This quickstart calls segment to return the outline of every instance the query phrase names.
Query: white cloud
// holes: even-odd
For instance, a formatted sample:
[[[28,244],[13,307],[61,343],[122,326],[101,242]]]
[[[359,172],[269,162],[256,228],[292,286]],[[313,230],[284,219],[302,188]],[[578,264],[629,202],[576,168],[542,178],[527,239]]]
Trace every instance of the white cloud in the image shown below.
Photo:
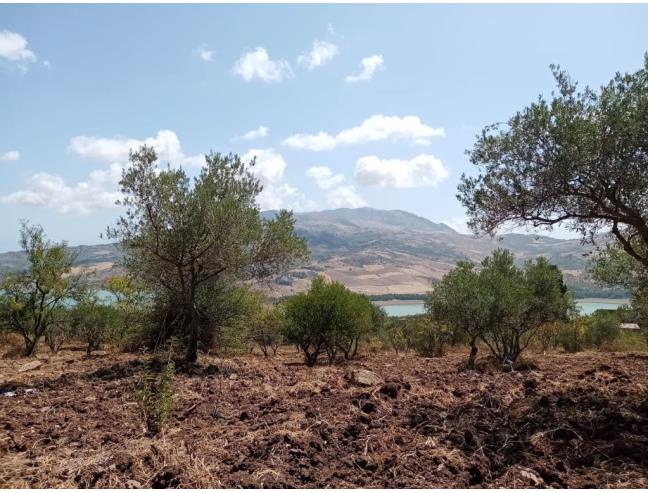
[[[399,140],[410,141],[417,144],[429,144],[431,138],[445,136],[443,128],[434,128],[422,123],[419,117],[413,116],[400,117],[377,114],[366,119],[358,126],[343,130],[334,136],[322,131],[316,134],[297,134],[290,136],[282,141],[282,145],[295,149],[306,149],[314,151],[332,150],[340,145],[360,144],[384,140]]]
[[[196,49],[196,52],[199,57],[202,61],[208,62],[212,62],[214,58],[215,52],[216,51],[210,50],[209,51],[207,44],[203,44]]]
[[[245,162],[250,162],[256,157],[255,165],[251,169],[252,173],[256,175],[264,185],[268,183],[278,184],[283,179],[284,171],[287,165],[282,155],[278,153],[270,147],[269,149],[251,149],[242,156],[241,160]]]
[[[384,61],[383,56],[378,54],[363,58],[361,61],[361,71],[357,74],[345,77],[345,82],[352,83],[363,81],[368,81],[372,79],[375,73],[379,70],[384,70]]]
[[[256,163],[250,170],[259,180],[263,186],[263,191],[257,196],[257,203],[263,210],[278,209],[282,208],[300,211],[312,210],[316,208],[316,203],[306,198],[304,194],[284,181],[284,174],[287,164],[282,155],[278,153],[272,148],[266,149],[251,149],[241,156],[241,160],[248,163],[256,156]]]
[[[321,189],[328,190],[341,183],[345,180],[344,174],[339,174],[333,175],[331,169],[325,166],[316,166],[308,169],[306,173],[307,176],[315,180],[317,184]]]
[[[366,156],[359,159],[356,164],[355,176],[357,181],[362,185],[386,188],[408,188],[430,186],[436,186],[449,175],[441,160],[431,155],[421,154],[409,160],[393,159],[381,159],[374,155]]]
[[[310,52],[301,54],[297,59],[297,63],[305,66],[309,71],[326,64],[338,55],[339,51],[337,46],[331,42],[314,40],[312,48]]]
[[[117,185],[121,176],[122,168],[120,164],[114,163],[106,170],[93,170],[86,181],[70,185],[60,176],[47,173],[39,173],[32,176],[28,182],[26,188],[4,196],[0,199],[1,203],[42,206],[53,209],[64,214],[88,215],[99,209],[115,207],[115,201],[119,199],[121,195],[117,189]]]
[[[327,191],[327,201],[328,205],[334,208],[348,207],[349,208],[358,208],[366,205],[365,201],[356,191],[354,185],[341,185],[345,180],[344,175],[340,174],[334,175],[330,168],[323,166],[316,166],[308,169],[306,175],[314,180],[320,189]]]
[[[287,78],[292,77],[293,73],[291,66],[286,60],[272,60],[264,47],[258,47],[253,51],[244,53],[235,64],[233,68],[233,72],[241,77],[244,81],[248,82],[258,77],[265,82],[279,82]]]
[[[327,203],[334,208],[357,208],[365,206],[367,205],[364,199],[358,195],[353,185],[347,185],[331,190],[327,198]]]
[[[334,36],[337,34],[334,26],[330,23],[328,23],[327,26],[327,31],[329,35]]]
[[[35,63],[37,59],[35,53],[27,48],[28,41],[20,34],[6,30],[0,31],[0,57],[12,64],[14,64],[22,71],[26,71],[28,68],[30,63]]]
[[[259,126],[257,129],[249,131],[242,135],[234,138],[233,140],[253,140],[258,138],[262,138],[267,136],[269,132],[268,128],[264,126]]]
[[[128,160],[130,150],[136,150],[143,145],[154,147],[160,161],[166,161],[173,165],[180,165],[201,166],[204,162],[204,155],[187,156],[183,153],[178,136],[172,130],[160,130],[155,137],[150,137],[143,140],[128,138],[112,138],[80,136],[71,137],[68,149],[82,158],[103,162],[124,162]]]
[[[12,162],[17,161],[20,159],[20,155],[19,151],[13,150],[5,152],[4,153],[0,155],[0,161],[3,162]]]
[[[472,233],[468,227],[467,223],[468,219],[466,215],[461,217],[454,217],[448,220],[442,221],[442,222],[450,227],[456,231],[463,234],[470,234]]]
[[[42,63],[45,68],[47,69],[51,69],[51,62],[48,60],[44,60]]]

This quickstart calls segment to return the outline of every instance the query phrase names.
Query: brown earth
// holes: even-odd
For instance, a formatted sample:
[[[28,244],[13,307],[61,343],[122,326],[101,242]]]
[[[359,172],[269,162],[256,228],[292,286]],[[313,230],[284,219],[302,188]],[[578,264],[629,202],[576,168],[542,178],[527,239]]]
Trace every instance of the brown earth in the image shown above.
[[[174,406],[172,418],[162,437],[147,438],[132,389],[144,364],[130,354],[102,354],[86,359],[80,351],[66,351],[48,359],[35,370],[17,372],[28,360],[0,360],[0,422],[0,486],[5,487],[386,487],[648,487],[648,355],[633,353],[614,354],[598,353],[531,355],[522,369],[503,373],[483,362],[481,371],[459,370],[465,353],[454,353],[436,360],[384,352],[344,365],[306,368],[296,353],[288,350],[275,358],[249,356],[225,359],[204,357],[194,374],[176,374],[174,381]],[[343,377],[352,368],[371,369],[385,380],[386,384],[360,388]]]

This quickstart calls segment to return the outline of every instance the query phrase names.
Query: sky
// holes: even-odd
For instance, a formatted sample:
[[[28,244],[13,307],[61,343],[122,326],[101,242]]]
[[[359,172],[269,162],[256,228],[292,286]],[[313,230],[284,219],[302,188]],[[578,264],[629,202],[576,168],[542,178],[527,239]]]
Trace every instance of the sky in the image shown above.
[[[76,244],[98,244],[100,234],[120,216],[118,183],[130,149],[146,143],[155,147],[161,161],[197,174],[206,152],[237,153],[247,161],[256,156],[254,171],[265,187],[258,200],[261,209],[285,208],[302,211],[361,206],[404,210],[465,230],[465,212],[454,196],[462,173],[475,174],[466,154],[485,125],[504,121],[543,94],[549,96],[555,85],[548,65],[561,64],[581,86],[600,87],[617,72],[638,71],[648,48],[648,5],[432,5],[0,5],[0,251],[18,249],[18,231],[21,218],[42,225],[50,238]]]

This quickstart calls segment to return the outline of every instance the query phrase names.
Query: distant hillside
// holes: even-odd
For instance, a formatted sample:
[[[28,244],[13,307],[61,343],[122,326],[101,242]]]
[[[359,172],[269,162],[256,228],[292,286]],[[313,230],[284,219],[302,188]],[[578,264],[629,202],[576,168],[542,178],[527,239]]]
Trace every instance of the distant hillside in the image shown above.
[[[307,239],[312,255],[309,263],[283,277],[275,279],[272,289],[276,295],[284,295],[307,288],[311,277],[320,272],[344,283],[354,290],[374,295],[395,294],[420,294],[428,291],[431,279],[439,278],[461,260],[479,261],[497,247],[512,249],[519,264],[530,258],[545,256],[563,270],[569,284],[579,287],[584,295],[616,297],[621,293],[600,288],[587,279],[584,273],[591,246],[581,244],[579,240],[563,240],[541,235],[523,234],[505,234],[494,239],[458,233],[450,227],[401,210],[380,210],[368,208],[330,210],[295,214],[297,233]],[[121,257],[120,248],[115,244],[71,247],[78,254],[76,266],[96,268],[99,280],[116,273],[114,266]],[[25,254],[16,252],[0,253],[0,271],[19,270],[26,266]],[[261,214],[267,218],[274,216],[276,211],[265,211]]]

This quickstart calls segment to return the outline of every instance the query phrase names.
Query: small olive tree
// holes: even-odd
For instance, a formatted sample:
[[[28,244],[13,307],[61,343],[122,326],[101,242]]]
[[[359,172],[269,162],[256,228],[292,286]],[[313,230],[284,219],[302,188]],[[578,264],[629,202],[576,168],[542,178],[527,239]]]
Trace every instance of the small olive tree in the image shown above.
[[[347,358],[356,356],[359,342],[372,333],[379,316],[375,311],[370,300],[365,296],[351,292],[339,282],[327,282],[323,277],[319,276],[314,279],[308,292],[296,294],[287,300],[285,304],[286,321],[285,337],[288,342],[297,346],[304,354],[306,364],[313,367],[322,353],[327,353],[330,363],[334,362],[339,351]]]
[[[439,281],[435,283],[425,302],[427,312],[434,321],[456,327],[465,333],[471,350],[467,363],[467,368],[473,368],[478,351],[477,341],[485,332],[489,325],[489,310],[492,303],[492,299],[482,279],[471,262],[461,261],[454,270],[448,273]]]
[[[61,308],[77,289],[79,284],[79,276],[70,274],[75,257],[67,248],[65,243],[53,243],[47,239],[41,226],[32,226],[23,221],[20,233],[20,244],[27,257],[29,267],[23,272],[6,274],[0,285],[0,304],[0,325],[21,335],[25,345],[24,355],[30,356],[34,354],[40,341],[51,329],[55,329],[64,313]]]
[[[543,258],[527,262],[523,269],[515,266],[513,256],[508,250],[498,250],[482,261],[480,271],[476,270],[472,263],[460,262],[457,268],[447,274],[435,285],[426,302],[427,309],[432,319],[450,326],[460,327],[467,335],[471,349],[467,366],[473,368],[477,352],[477,341],[481,340],[501,363],[511,364],[515,362],[522,351],[527,348],[533,337],[543,324],[551,321],[568,319],[573,303],[563,282],[560,270]]]

